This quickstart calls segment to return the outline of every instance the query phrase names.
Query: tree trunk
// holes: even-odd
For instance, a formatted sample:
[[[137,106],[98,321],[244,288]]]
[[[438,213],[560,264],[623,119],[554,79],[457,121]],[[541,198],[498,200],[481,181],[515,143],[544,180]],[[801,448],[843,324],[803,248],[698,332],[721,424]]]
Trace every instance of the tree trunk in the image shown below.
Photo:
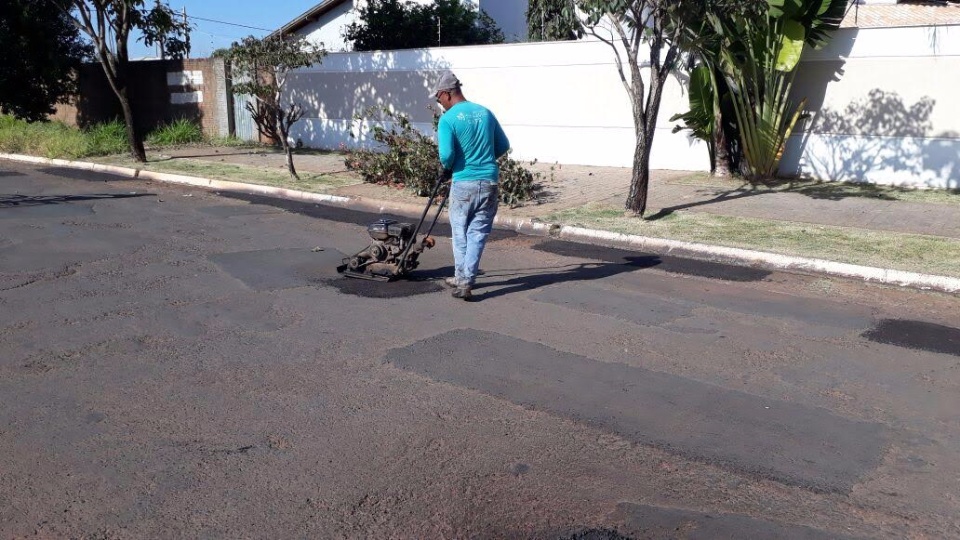
[[[727,141],[726,132],[723,127],[722,120],[722,116],[719,111],[715,114],[713,140],[715,156],[713,174],[716,177],[726,178],[731,176],[729,148]]]
[[[642,217],[646,210],[650,176],[649,171],[650,155],[654,138],[662,95],[665,76],[655,67],[651,71],[651,77],[645,111],[634,111],[635,131],[637,135],[635,148],[630,192],[626,202],[626,209]],[[634,99],[635,109],[642,99]]]
[[[293,178],[299,181],[300,179],[296,170],[294,166],[293,160],[292,149],[288,142],[286,141],[286,137],[284,137],[283,145],[286,156],[286,163],[288,171]]]
[[[292,148],[289,143],[288,139],[289,127],[285,124],[285,120],[282,116],[283,112],[279,111],[276,117],[277,125],[277,132],[279,132],[279,137],[281,145],[285,153],[287,169],[291,177],[299,181],[300,179],[294,166],[293,159]]]
[[[135,118],[130,103],[125,84],[118,82],[117,94],[124,117],[132,157],[138,162],[143,163],[147,162],[142,135],[137,128]]]
[[[637,136],[633,162],[630,190],[626,203],[627,210],[642,217],[646,209],[649,184],[649,153],[650,142],[646,136],[641,134]]]

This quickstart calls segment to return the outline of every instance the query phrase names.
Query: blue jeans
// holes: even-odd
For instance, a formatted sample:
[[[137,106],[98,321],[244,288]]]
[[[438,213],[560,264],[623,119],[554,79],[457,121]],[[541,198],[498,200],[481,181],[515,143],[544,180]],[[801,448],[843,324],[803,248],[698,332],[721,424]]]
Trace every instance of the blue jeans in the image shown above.
[[[454,181],[450,187],[449,208],[455,266],[455,277],[461,285],[470,286],[474,284],[479,267],[479,263],[488,235],[492,231],[493,221],[498,209],[498,183],[489,181]]]

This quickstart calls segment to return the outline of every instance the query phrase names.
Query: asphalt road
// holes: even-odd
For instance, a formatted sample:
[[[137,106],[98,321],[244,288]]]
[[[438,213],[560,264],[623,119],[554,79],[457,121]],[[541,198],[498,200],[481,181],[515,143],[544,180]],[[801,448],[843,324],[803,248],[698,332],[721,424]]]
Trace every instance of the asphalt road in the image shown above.
[[[334,271],[341,258],[365,246],[369,214],[247,195],[221,194],[84,172],[0,162],[0,538],[805,538],[960,538],[960,297],[586,246],[498,231],[489,245],[475,303],[453,300],[440,282],[452,269],[446,230],[411,281],[389,284],[344,279]]]

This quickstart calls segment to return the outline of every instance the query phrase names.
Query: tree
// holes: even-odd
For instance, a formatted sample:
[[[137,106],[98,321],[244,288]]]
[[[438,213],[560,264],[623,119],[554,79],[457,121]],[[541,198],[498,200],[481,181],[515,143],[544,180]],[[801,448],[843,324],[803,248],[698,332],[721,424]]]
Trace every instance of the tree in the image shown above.
[[[682,37],[690,23],[701,19],[715,0],[579,0],[578,8],[584,12],[584,31],[610,46],[614,52],[617,69],[631,103],[636,138],[630,188],[625,206],[628,211],[641,216],[645,213],[649,186],[649,159],[655,132],[664,85],[670,73],[676,69],[681,56]],[[642,67],[648,71],[649,81],[644,81]],[[648,54],[643,66],[641,55],[644,51]]]
[[[56,111],[54,105],[75,92],[76,86],[75,74],[83,60],[91,54],[91,48],[81,41],[78,31],[69,19],[56,11],[51,0],[7,0],[0,4],[0,99],[0,111],[28,121],[40,121]]]
[[[753,181],[767,179],[776,175],[787,142],[797,122],[805,113],[806,97],[795,103],[791,100],[792,85],[804,47],[808,44],[818,48],[826,44],[831,34],[839,25],[846,11],[847,0],[768,0],[769,8],[754,26],[747,26],[748,32],[738,46],[739,54],[731,54],[727,63],[727,80],[730,88],[743,154],[746,175]]]
[[[687,57],[689,79],[688,90],[690,110],[685,113],[674,115],[670,121],[682,120],[685,125],[675,127],[674,132],[689,128],[693,135],[706,143],[710,157],[711,173],[720,177],[729,177],[739,164],[739,138],[733,105],[723,68],[730,63],[731,52],[727,45],[743,37],[745,28],[751,28],[764,16],[768,8],[767,0],[727,0],[714,2],[703,18],[692,22],[682,37],[682,47]]]
[[[575,40],[582,36],[582,27],[576,11],[574,0],[529,0],[526,15],[529,41],[548,41]]]
[[[423,5],[397,0],[370,0],[365,7],[359,7],[357,21],[347,26],[344,31],[345,40],[353,44],[354,51],[386,50],[500,43],[504,41],[503,34],[489,15],[460,0],[437,0],[431,4]]]
[[[775,174],[790,134],[803,112],[804,100],[797,104],[789,100],[793,78],[803,50],[807,45],[819,48],[826,44],[846,12],[848,0],[752,0],[748,2],[736,1],[710,13],[691,32],[686,42],[694,67],[691,72],[690,111],[672,119],[684,121],[685,127],[707,142],[712,158],[716,151],[716,174],[723,175],[727,161],[723,151],[735,144],[742,156],[729,155],[730,163],[742,159],[743,168],[750,180],[763,180]]]
[[[53,0],[61,12],[70,18],[75,26],[92,41],[96,57],[102,66],[109,84],[120,102],[130,143],[132,156],[139,162],[146,162],[146,155],[143,143],[143,134],[139,129],[131,105],[129,91],[129,61],[128,44],[131,31],[138,30],[142,33],[144,43],[148,46],[163,42],[166,56],[178,58],[189,52],[189,25],[166,5],[158,1],[152,8],[145,7],[146,0]]]
[[[285,104],[283,93],[289,74],[292,70],[320,63],[327,52],[300,36],[277,36],[260,39],[250,36],[224,50],[219,50],[214,54],[225,59],[231,65],[234,92],[250,95],[254,100],[246,103],[260,134],[280,143],[285,153],[288,171],[293,178],[300,180],[294,165],[289,136],[291,127],[303,117],[304,112],[301,104],[288,99]]]

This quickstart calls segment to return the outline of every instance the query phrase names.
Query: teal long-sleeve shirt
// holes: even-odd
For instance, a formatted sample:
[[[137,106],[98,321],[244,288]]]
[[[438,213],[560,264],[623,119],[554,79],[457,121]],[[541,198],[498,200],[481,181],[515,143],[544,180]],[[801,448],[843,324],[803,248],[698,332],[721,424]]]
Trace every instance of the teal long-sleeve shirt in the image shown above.
[[[443,167],[453,171],[453,181],[478,181],[483,180],[495,182],[499,180],[499,170],[497,159],[509,150],[510,143],[494,114],[483,106],[467,101],[463,101],[453,106],[441,116],[438,125],[438,137],[439,157]]]

